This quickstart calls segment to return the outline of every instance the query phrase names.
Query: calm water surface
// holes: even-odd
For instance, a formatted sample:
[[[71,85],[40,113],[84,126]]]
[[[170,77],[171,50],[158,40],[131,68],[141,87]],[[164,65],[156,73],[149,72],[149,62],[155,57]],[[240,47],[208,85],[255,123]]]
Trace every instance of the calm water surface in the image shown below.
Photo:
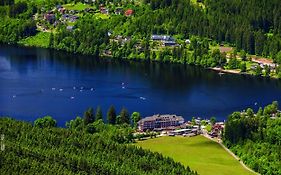
[[[46,49],[26,48],[22,48],[11,46],[0,46],[0,116],[11,116],[15,118],[28,121],[32,121],[37,118],[47,115],[53,116],[58,122],[60,126],[64,126],[65,121],[69,121],[79,115],[81,116],[84,110],[90,107],[102,106],[104,116],[108,108],[111,104],[115,105],[118,113],[123,106],[127,108],[129,112],[138,111],[144,116],[160,113],[162,114],[167,113],[182,115],[185,119],[189,119],[193,116],[199,116],[205,118],[215,116],[220,120],[226,119],[227,115],[236,110],[241,110],[251,106],[256,109],[260,106],[263,106],[275,100],[281,101],[281,81],[237,75],[226,75],[220,76],[215,72],[210,71],[195,67],[179,65],[169,65],[153,63],[153,64],[130,62],[99,60],[89,56],[85,56],[73,55],[62,52],[52,51]]]

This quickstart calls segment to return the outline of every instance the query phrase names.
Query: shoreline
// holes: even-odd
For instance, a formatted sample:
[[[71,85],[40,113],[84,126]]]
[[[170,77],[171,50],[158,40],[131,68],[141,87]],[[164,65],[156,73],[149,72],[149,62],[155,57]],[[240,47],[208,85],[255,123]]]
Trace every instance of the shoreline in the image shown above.
[[[241,74],[242,75],[241,71],[233,70],[226,70],[221,68],[215,67],[214,68],[210,67],[208,68],[207,69],[215,71],[221,73],[237,74]],[[252,74],[248,74],[246,75],[250,75]]]
[[[219,67],[208,67],[204,69],[219,72],[220,75],[225,73],[226,74],[246,75],[247,75],[258,78],[260,77],[263,78],[268,78],[276,80],[277,80],[280,78],[271,76],[267,77],[263,76],[264,75],[259,76],[245,72],[243,72],[236,70],[229,70],[223,69]],[[15,43],[1,43],[0,46],[3,45],[14,46],[26,48],[39,48],[52,50],[64,52],[68,54],[77,54],[87,56],[94,56],[96,55],[89,54],[77,53],[73,52],[69,52],[67,51],[54,48],[46,47],[42,47],[27,45],[22,44],[18,43],[14,44]],[[147,62],[149,63],[154,62],[167,64],[168,62],[157,61],[153,61],[149,59],[147,60],[141,60],[122,58],[116,58],[118,59],[126,61],[143,62]],[[104,59],[114,60],[112,56],[110,55],[104,55],[102,54],[98,56],[98,59]],[[175,62],[169,62],[168,64],[175,64],[186,65],[194,66],[203,68],[205,68],[199,65]]]
[[[279,78],[278,77],[270,76],[267,77],[262,75],[260,76],[256,76],[258,75],[251,74],[247,72],[243,72],[236,70],[228,70],[216,67],[212,68],[213,67],[209,67],[206,69],[213,71],[218,72],[218,74],[232,74],[241,75],[245,75],[257,78],[269,78],[275,80],[279,80]]]

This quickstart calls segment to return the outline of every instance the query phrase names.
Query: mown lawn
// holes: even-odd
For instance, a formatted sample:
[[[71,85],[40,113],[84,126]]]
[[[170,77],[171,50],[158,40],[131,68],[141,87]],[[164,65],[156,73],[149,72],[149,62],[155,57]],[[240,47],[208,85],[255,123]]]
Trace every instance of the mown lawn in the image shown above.
[[[217,143],[210,140],[202,136],[190,137],[191,138],[183,137],[165,137],[161,137],[138,142],[135,144],[143,148],[162,153],[163,155],[172,157],[176,161],[181,162],[183,165],[188,166],[193,170],[196,170],[199,174],[204,175],[247,175],[252,173],[242,167],[238,161],[236,160],[228,153]]]
[[[80,2],[79,3],[73,4],[69,4],[63,5],[63,7],[69,10],[79,10],[79,11],[83,10],[87,8],[91,8],[91,6],[87,4],[84,4]]]

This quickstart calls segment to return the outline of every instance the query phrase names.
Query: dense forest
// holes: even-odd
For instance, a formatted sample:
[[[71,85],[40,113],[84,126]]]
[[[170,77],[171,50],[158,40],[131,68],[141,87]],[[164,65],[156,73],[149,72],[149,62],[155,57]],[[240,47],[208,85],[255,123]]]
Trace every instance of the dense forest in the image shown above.
[[[227,42],[236,46],[238,50],[243,49],[249,53],[253,54],[276,57],[275,56],[281,48],[281,39],[280,35],[281,31],[281,4],[279,0],[273,0],[269,1],[263,0],[251,0],[247,1],[235,0],[217,0],[219,1],[207,0],[204,1],[204,8],[194,7],[190,1],[176,0],[168,1],[148,0],[152,9],[158,9],[152,14],[154,15],[149,14],[150,17],[144,18],[146,21],[142,23],[142,28],[146,28],[145,34],[150,32],[165,33],[173,34],[177,33],[187,35],[192,34],[210,38],[220,42]],[[155,23],[157,25],[149,25]]]
[[[56,122],[52,117],[48,116],[38,119],[32,124],[27,122],[17,121],[10,118],[0,118],[1,147],[0,156],[0,170],[1,174],[121,174],[127,175],[130,174],[162,174],[173,174],[177,175],[182,174],[198,174],[178,163],[174,162],[171,158],[164,157],[160,154],[141,149],[135,146],[126,144],[132,142],[132,128],[125,124],[120,125],[104,124],[101,119],[96,120],[91,120],[91,110],[87,110],[83,118],[79,117],[67,123],[67,128],[60,128],[56,127]],[[96,117],[99,118],[101,113],[97,111]],[[111,115],[111,109],[108,115]]]
[[[243,112],[235,112],[229,116],[225,124],[225,130],[223,138],[225,145],[229,147],[232,151],[242,159],[244,163],[257,172],[262,174],[273,175],[277,175],[281,174],[281,114],[278,108],[278,104],[276,101],[271,104],[265,107],[264,109],[260,108],[256,113],[250,108]]]

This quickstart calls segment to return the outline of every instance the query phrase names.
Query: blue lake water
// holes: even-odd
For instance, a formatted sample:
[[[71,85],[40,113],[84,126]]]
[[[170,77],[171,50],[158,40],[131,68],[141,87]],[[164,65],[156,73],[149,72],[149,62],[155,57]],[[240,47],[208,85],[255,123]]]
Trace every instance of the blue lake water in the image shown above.
[[[192,66],[176,65],[153,63],[134,62],[113,60],[102,60],[89,56],[84,56],[49,50],[45,49],[31,48],[23,48],[19,47],[2,45],[0,48],[0,116],[11,116],[21,120],[32,121],[39,117],[50,115],[54,117],[58,122],[60,126],[79,115],[82,116],[84,111],[89,107],[102,106],[103,114],[105,115],[110,105],[114,105],[118,113],[125,106],[130,112],[138,111],[144,116],[152,115],[158,113],[163,114],[168,113],[181,115],[188,120],[193,116],[207,118],[214,116],[220,120],[226,119],[227,115],[234,111],[252,107],[256,109],[260,106],[263,106],[275,100],[281,101],[281,81],[240,75],[219,75],[215,72]]]

